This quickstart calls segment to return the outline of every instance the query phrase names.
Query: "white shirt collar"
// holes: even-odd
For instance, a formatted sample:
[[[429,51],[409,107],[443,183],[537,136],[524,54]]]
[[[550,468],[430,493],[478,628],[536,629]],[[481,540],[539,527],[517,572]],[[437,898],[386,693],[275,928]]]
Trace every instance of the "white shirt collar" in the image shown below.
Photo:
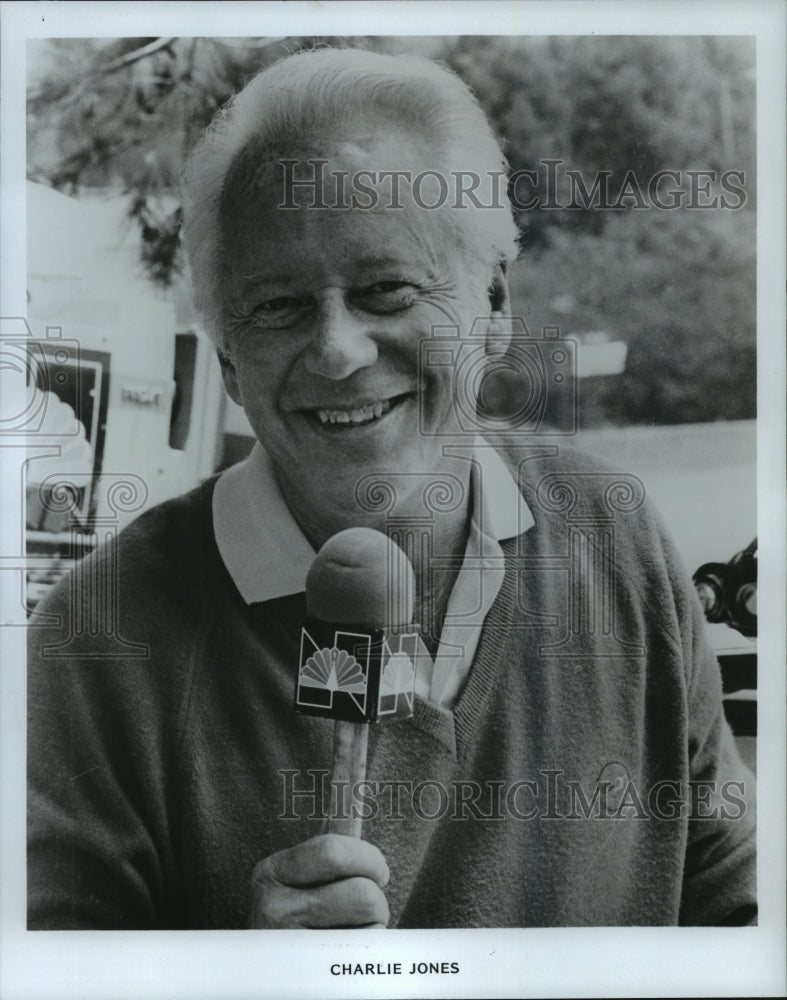
[[[246,603],[254,603],[303,592],[307,574],[316,554],[292,515],[277,483],[272,461],[266,451],[257,442],[248,458],[224,471],[216,483],[212,500],[215,538],[222,560]],[[473,520],[482,533],[497,541],[517,536],[533,525],[534,519],[508,468],[496,450],[479,437],[473,443]]]

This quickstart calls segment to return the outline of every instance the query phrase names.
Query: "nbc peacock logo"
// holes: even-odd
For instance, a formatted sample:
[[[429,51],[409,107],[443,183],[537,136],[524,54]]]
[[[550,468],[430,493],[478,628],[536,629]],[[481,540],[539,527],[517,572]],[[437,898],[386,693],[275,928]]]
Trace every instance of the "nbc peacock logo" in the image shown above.
[[[411,713],[413,708],[415,677],[415,664],[412,658],[405,652],[400,651],[391,654],[384,666],[380,681],[378,715],[392,714],[398,711],[400,696],[404,698]]]
[[[335,647],[325,647],[318,650],[307,658],[299,670],[299,700],[301,704],[310,704],[322,707],[332,708],[334,696],[337,692],[342,692],[351,697],[362,713],[366,711],[367,677],[357,659],[346,650]],[[316,697],[311,701],[307,694],[307,689],[313,689]]]

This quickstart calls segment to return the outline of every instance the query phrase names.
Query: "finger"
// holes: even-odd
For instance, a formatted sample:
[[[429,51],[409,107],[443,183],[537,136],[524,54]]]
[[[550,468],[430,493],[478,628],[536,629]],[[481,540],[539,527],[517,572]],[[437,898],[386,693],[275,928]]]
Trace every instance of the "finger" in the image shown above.
[[[358,928],[373,926],[386,927],[390,916],[387,899],[379,886],[368,878],[349,878],[303,891],[299,894],[307,896],[308,900],[298,915],[296,926],[320,929],[341,927]]]
[[[250,927],[261,929],[333,928],[386,929],[389,916],[388,904],[384,897],[381,901],[374,893],[382,895],[381,890],[369,880],[361,879],[366,885],[355,890],[351,887],[337,894],[321,893],[319,889],[341,885],[337,883],[313,889],[297,889],[281,885],[263,887],[259,885],[252,887]],[[364,915],[375,911],[382,919],[364,923]]]
[[[322,834],[289,849],[277,853],[262,861],[263,875],[268,879],[290,886],[311,886],[354,877],[362,877],[371,880],[382,888],[390,881],[390,870],[384,857],[376,846],[366,841],[338,834]]]

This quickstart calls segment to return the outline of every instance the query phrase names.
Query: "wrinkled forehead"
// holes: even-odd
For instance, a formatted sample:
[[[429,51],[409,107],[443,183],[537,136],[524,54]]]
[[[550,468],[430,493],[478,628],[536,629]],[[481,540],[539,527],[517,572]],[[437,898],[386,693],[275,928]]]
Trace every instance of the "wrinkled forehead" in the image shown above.
[[[275,144],[260,138],[249,141],[231,165],[222,190],[220,216],[224,266],[260,267],[262,259],[280,255],[284,247],[328,246],[345,261],[356,255],[368,255],[370,242],[386,246],[402,258],[415,253],[430,260],[432,271],[460,273],[472,284],[485,287],[489,281],[488,265],[479,257],[474,231],[468,227],[468,205],[457,203],[457,174],[446,168],[434,141],[401,124],[361,121],[353,127]]]
[[[269,208],[329,208],[400,212],[422,208],[433,213],[440,210],[448,199],[441,196],[447,174],[433,145],[418,134],[400,125],[359,122],[357,126],[329,136],[298,137],[272,145],[269,140],[253,139],[238,154],[226,176],[221,195],[221,224],[226,231],[249,211],[250,205],[264,201]]]

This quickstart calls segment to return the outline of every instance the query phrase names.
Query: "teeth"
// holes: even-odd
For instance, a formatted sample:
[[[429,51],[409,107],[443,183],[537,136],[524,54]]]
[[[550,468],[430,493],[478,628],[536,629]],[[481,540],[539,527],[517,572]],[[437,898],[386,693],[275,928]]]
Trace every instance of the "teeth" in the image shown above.
[[[333,410],[321,409],[316,412],[322,425],[329,423],[334,424],[361,424],[380,417],[390,410],[391,403],[388,399],[356,409],[350,410]]]

